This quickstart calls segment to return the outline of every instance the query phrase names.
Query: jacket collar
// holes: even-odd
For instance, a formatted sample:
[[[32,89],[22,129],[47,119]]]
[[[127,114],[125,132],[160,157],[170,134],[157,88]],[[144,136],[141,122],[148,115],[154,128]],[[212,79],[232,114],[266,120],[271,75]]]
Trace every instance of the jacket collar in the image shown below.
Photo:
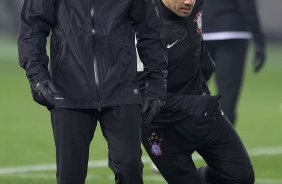
[[[166,7],[162,1],[163,0],[159,0],[159,8],[161,13],[163,17],[164,18],[170,20],[175,20],[175,21],[179,20],[183,20],[184,18],[185,17],[181,17],[177,15],[167,7]]]

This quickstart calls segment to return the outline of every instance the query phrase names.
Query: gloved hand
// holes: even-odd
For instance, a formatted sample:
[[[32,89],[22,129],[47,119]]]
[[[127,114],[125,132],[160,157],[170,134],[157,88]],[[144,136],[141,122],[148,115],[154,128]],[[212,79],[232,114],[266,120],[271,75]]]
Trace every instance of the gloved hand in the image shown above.
[[[264,48],[260,46],[256,46],[255,54],[254,56],[253,65],[254,71],[255,73],[259,72],[262,68],[265,62],[265,58],[266,58],[265,54],[265,50]]]
[[[58,100],[62,100],[64,99],[57,90],[51,80],[43,80],[45,81],[38,82],[32,89],[32,94],[34,101],[35,101],[40,104],[47,107],[48,108],[53,108]]]
[[[207,95],[197,96],[195,100],[194,98],[194,104],[191,106],[193,106],[191,109],[191,114],[192,114],[199,118],[203,118],[205,117],[210,118],[214,120],[217,112],[219,108],[219,100],[222,96],[222,94],[218,94],[220,95],[212,96]]]
[[[155,117],[157,116],[164,104],[161,100],[154,98],[149,97],[145,97],[144,96],[143,101],[141,108],[141,113],[142,119],[144,124],[148,124],[152,122]]]
[[[253,62],[253,68],[255,73],[259,72],[262,68],[265,62],[266,56],[265,50],[265,46],[264,42],[261,37],[261,39],[257,41],[255,41],[255,50]]]

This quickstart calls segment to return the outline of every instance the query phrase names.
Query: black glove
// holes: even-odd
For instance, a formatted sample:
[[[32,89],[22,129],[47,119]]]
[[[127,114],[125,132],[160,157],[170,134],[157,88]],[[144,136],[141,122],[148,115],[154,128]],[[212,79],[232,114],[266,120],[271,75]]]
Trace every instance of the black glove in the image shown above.
[[[54,85],[51,80],[43,80],[45,81],[38,82],[32,89],[32,94],[34,101],[35,101],[40,104],[47,107],[48,108],[53,108],[55,105],[57,101],[62,100],[64,99],[56,89]]]
[[[219,108],[219,100],[222,96],[222,94],[218,94],[220,95],[212,96],[207,95],[197,96],[195,99],[193,107],[191,108],[192,112],[191,113],[197,117],[200,118],[205,118],[203,117],[209,118],[214,120],[217,112]]]
[[[259,72],[262,68],[265,62],[266,56],[265,51],[265,47],[262,45],[256,44],[255,49],[255,53],[253,63],[253,68],[255,73]]]
[[[152,122],[155,117],[157,116],[164,104],[161,100],[149,97],[144,97],[141,109],[141,113],[142,119],[144,124],[148,124]]]

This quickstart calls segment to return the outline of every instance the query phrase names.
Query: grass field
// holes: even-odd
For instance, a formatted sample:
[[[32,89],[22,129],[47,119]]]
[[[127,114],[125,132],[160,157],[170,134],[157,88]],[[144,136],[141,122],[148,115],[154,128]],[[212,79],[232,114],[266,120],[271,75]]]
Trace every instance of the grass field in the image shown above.
[[[55,183],[55,152],[49,115],[47,110],[33,102],[31,98],[28,82],[25,77],[24,71],[18,66],[16,45],[15,40],[1,36],[0,39],[0,137],[0,184],[51,184]],[[248,62],[244,84],[239,107],[239,113],[237,129],[243,140],[251,156],[256,173],[256,184],[282,184],[282,82],[282,44],[272,43],[268,49],[268,60],[266,65],[262,72],[258,74],[253,74],[251,68],[250,62]],[[107,167],[107,148],[104,140],[101,135],[100,129],[98,127],[91,149],[91,161],[89,165],[89,171],[87,180],[87,184],[93,183],[98,184],[108,184],[113,183],[113,176],[111,172]],[[166,183],[161,176],[151,172],[148,156],[144,153],[144,177],[145,183],[152,184],[162,184]],[[197,165],[205,164],[196,157],[195,160]]]

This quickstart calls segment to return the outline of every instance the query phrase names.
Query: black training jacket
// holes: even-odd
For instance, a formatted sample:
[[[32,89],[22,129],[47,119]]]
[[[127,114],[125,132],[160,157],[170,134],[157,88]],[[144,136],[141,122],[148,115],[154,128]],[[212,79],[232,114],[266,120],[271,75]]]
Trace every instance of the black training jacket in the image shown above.
[[[56,108],[97,108],[140,103],[140,98],[137,80],[136,79],[136,66],[135,33],[137,38],[137,46],[140,57],[148,69],[150,77],[148,80],[149,86],[148,95],[158,98],[164,98],[166,86],[165,78],[166,76],[167,58],[164,45],[162,41],[162,36],[163,25],[157,11],[153,0],[25,0],[21,14],[21,20],[18,44],[19,50],[19,60],[20,64],[27,72],[27,76],[32,84],[34,79],[39,80],[43,80],[50,77],[61,94],[65,99],[56,104]],[[50,63],[46,51],[46,39],[51,31],[52,34],[50,44]]]
[[[254,39],[258,41],[262,35],[261,27],[259,21],[256,6],[256,0],[209,0],[205,2],[203,17],[203,32],[206,33],[230,32],[248,32],[252,33]]]
[[[191,15],[187,17],[180,17],[175,14],[163,4],[161,0],[158,0],[158,8],[164,20],[165,28],[165,42],[168,54],[168,63],[167,92],[166,103],[158,117],[154,119],[153,126],[159,127],[160,126],[166,126],[172,123],[180,122],[187,117],[193,119],[193,110],[191,107],[194,103],[198,103],[196,97],[203,95],[209,95],[210,93],[206,83],[215,69],[215,65],[203,43],[202,32],[202,24],[201,19],[204,0],[197,0]],[[143,79],[146,78],[146,69],[144,73],[139,73],[139,77],[141,89],[143,89]]]
[[[203,4],[204,0],[197,0],[193,10],[190,16],[184,18],[180,17],[175,14],[163,4],[161,0],[159,0],[159,7],[161,14],[164,18],[165,30],[165,43],[167,47],[168,57],[168,66],[167,89],[167,93],[174,93],[192,95],[196,95],[201,94],[204,92],[208,92],[206,82],[215,68],[214,63],[209,55],[209,54],[203,43],[202,34],[202,24],[201,19]]]

